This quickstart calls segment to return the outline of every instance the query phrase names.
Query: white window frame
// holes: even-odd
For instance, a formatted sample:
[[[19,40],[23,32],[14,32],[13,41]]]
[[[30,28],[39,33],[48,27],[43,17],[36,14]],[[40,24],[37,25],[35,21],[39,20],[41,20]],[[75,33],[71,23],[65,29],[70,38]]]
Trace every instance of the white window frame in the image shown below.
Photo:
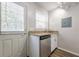
[[[23,19],[24,23],[24,31],[1,31],[1,30],[0,28],[0,33],[3,34],[24,34],[25,32],[25,16],[24,18],[25,15],[26,14],[23,15],[24,19],[23,17],[24,21]],[[24,7],[24,11],[25,13],[25,9]],[[1,11],[1,7],[0,9],[0,10]],[[1,6],[1,2],[0,5]],[[0,12],[0,14],[2,13]],[[0,20],[1,21],[3,19]],[[11,3],[12,3],[12,2],[11,1]],[[1,25],[1,22],[0,24]],[[1,29],[1,26],[0,27]],[[1,16],[0,17],[1,18]]]
[[[35,16],[36,16],[36,24],[35,27],[36,29],[44,29],[44,30],[48,30],[48,12],[46,12],[45,10],[42,11],[42,10],[38,10],[38,9],[36,9],[36,13]],[[38,27],[39,25],[42,25],[43,27]],[[47,17],[46,19],[44,19],[45,17]],[[44,13],[46,13],[45,15]],[[39,22],[40,24],[38,24]],[[43,18],[44,17],[44,18]],[[45,21],[46,20],[46,21]]]

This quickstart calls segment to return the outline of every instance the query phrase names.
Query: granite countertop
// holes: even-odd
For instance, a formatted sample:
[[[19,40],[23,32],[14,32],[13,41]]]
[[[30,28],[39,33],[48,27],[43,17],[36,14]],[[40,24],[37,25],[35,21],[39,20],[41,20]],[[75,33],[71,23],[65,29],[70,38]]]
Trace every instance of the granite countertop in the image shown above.
[[[58,33],[58,31],[30,31],[28,32],[32,35],[39,36],[47,35],[50,35],[54,33]]]
[[[32,35],[39,36],[47,35],[51,35],[51,33],[32,33]]]

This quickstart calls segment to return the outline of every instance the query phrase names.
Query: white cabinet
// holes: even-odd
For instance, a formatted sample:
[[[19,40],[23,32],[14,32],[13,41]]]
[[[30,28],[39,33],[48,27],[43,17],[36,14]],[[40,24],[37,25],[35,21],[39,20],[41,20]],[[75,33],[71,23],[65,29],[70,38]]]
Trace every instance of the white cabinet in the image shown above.
[[[57,49],[57,38],[58,40],[57,36],[58,37],[56,33],[55,33],[51,35],[51,53],[56,47]]]
[[[39,43],[40,45],[40,41],[39,38],[40,40],[39,36],[32,36],[31,34],[30,39],[30,46],[29,44],[30,48],[30,56],[33,57],[39,57],[40,55],[39,50],[40,48]]]

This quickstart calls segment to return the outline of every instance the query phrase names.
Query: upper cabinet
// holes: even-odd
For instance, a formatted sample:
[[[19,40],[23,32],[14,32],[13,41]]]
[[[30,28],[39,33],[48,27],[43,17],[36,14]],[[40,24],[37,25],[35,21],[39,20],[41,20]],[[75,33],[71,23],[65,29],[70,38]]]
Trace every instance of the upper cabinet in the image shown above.
[[[38,9],[36,11],[35,17],[36,15],[36,29],[48,29],[48,12],[46,10],[42,10]]]

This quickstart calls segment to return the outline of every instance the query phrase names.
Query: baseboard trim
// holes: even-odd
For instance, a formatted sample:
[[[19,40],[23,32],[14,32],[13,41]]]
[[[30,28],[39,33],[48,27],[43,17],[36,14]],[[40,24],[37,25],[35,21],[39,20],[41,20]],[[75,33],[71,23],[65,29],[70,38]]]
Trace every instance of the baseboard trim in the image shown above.
[[[48,57],[50,57],[54,52],[57,48],[55,48],[50,54]]]
[[[77,56],[79,56],[79,54],[71,51],[65,49],[60,47],[57,48],[60,49],[64,51],[68,52]]]

